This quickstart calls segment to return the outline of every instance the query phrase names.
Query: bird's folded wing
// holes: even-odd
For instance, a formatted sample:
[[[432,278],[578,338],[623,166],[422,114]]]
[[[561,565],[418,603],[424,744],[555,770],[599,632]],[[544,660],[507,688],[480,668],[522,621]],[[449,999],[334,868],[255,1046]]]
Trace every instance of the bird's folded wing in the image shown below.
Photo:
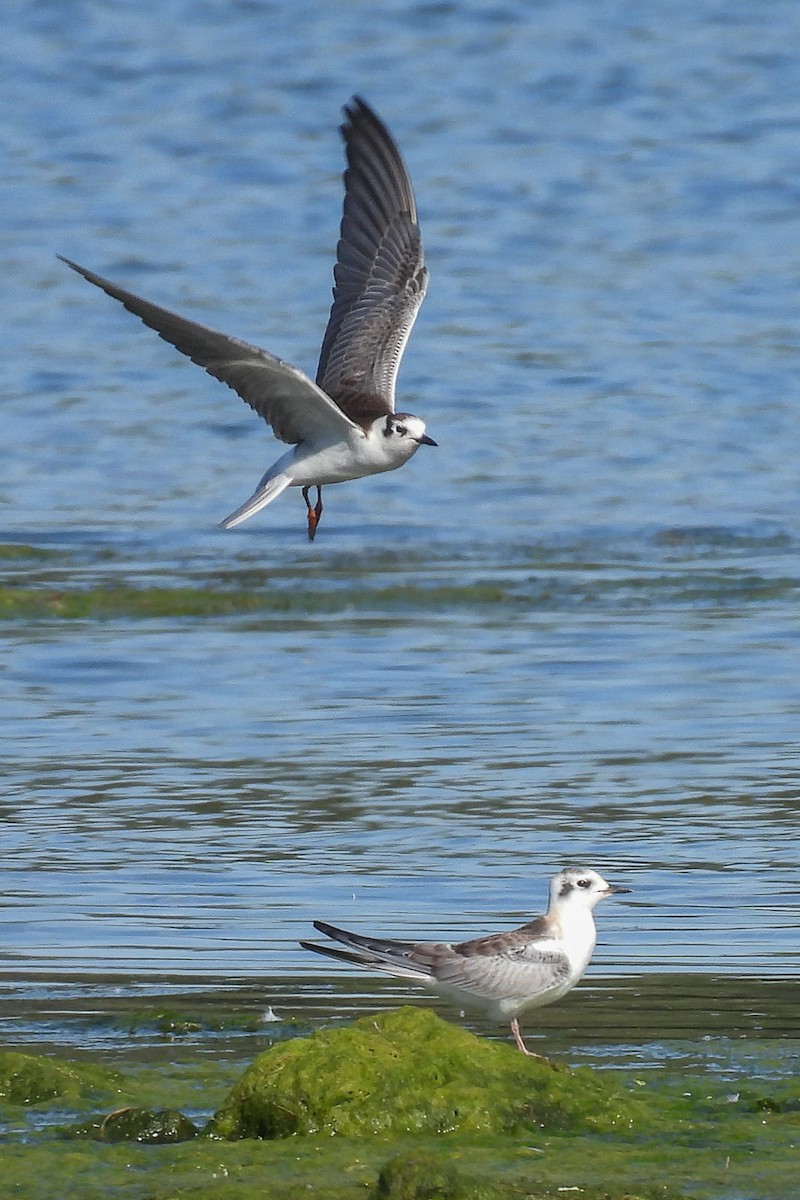
[[[541,951],[527,954],[513,953],[491,957],[462,955],[457,953],[442,956],[432,964],[432,977],[444,986],[462,989],[475,996],[489,999],[518,994],[532,997],[551,988],[569,977],[570,967],[567,956],[558,951]]]
[[[348,164],[345,174],[345,200],[335,269],[334,299],[321,351],[317,375],[318,384],[347,410],[347,395],[361,391],[382,397],[393,410],[396,377],[403,353],[428,284],[412,186],[397,146],[383,124],[366,104],[356,97],[345,110],[347,120],[342,127]]]
[[[299,369],[259,348],[178,315],[148,301],[63,257],[70,267],[115,299],[168,342],[213,376],[230,387],[271,426],[276,437],[289,444],[321,439],[340,440],[352,433],[356,427],[331,399]]]
[[[347,946],[360,953],[381,958],[388,958],[401,959],[416,947],[416,943],[359,934],[332,925],[326,922],[315,920],[313,924],[314,928],[326,936]]]

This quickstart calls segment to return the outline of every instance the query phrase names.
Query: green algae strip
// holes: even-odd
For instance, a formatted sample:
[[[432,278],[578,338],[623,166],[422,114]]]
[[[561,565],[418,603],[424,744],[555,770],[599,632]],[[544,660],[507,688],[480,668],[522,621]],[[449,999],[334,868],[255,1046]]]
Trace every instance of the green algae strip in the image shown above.
[[[0,619],[88,619],[107,620],[117,618],[194,618],[265,614],[331,614],[345,612],[428,610],[507,604],[515,598],[509,590],[491,581],[460,586],[433,585],[428,587],[408,585],[380,588],[361,588],[344,591],[315,591],[307,585],[273,590],[224,589],[211,582],[207,586],[139,588],[127,585],[82,588],[70,587],[0,585]]]
[[[666,1065],[643,1073],[590,1070],[523,1058],[511,1045],[478,1037],[423,1010],[405,1008],[274,1044],[239,1074],[235,1065],[200,1052],[196,1063],[141,1066],[121,1073],[51,1057],[7,1052],[0,1057],[0,1084],[5,1090],[0,1200],[21,1196],[31,1200],[105,1200],[114,1194],[137,1200],[281,1200],[303,1195],[331,1200],[547,1200],[574,1194],[580,1200],[713,1200],[777,1200],[796,1171],[796,1147],[800,1131],[800,1084],[790,1076],[765,1086]],[[778,1039],[760,1050],[767,1074],[782,1044]],[[270,1139],[247,1135],[251,1123],[274,1134]],[[218,1111],[201,1136],[194,1133],[215,1105]],[[69,1110],[86,1114],[80,1124],[64,1125]],[[9,1133],[10,1111],[20,1113],[16,1128]]]
[[[438,1166],[473,1188],[454,1193],[458,1199],[551,1200],[573,1196],[581,1200],[729,1200],[734,1196],[757,1200],[776,1200],[787,1195],[785,1183],[796,1175],[797,1121],[782,1117],[701,1112],[685,1101],[662,1110],[663,1126],[647,1135],[569,1134],[528,1136],[418,1135],[351,1138],[323,1135],[264,1141],[254,1139],[226,1142],[201,1137],[170,1146],[46,1137],[5,1141],[1,1148],[0,1197],[44,1200],[104,1200],[117,1195],[133,1200],[285,1200],[303,1195],[320,1200],[369,1200],[380,1195],[377,1181],[390,1163],[421,1163],[429,1181]],[[401,1200],[447,1199],[448,1193],[416,1189]],[[702,1079],[686,1080],[702,1092]]]
[[[21,543],[0,543],[0,560],[11,561],[42,561],[57,560],[63,558],[63,552]]]

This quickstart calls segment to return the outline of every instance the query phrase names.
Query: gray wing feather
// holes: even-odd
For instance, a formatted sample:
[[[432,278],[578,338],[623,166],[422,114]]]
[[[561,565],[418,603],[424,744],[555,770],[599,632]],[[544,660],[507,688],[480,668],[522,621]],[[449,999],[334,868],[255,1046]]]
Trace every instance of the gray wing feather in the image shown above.
[[[334,277],[334,298],[320,356],[316,382],[330,395],[341,401],[347,412],[346,392],[361,391],[379,395],[394,409],[395,382],[400,362],[428,284],[412,186],[399,152],[385,126],[363,101],[356,98],[345,108],[346,120],[342,127],[348,165],[345,175],[345,199]]]
[[[260,416],[271,426],[276,437],[290,445],[325,435],[340,440],[356,427],[332,400],[299,369],[259,348],[178,315],[148,301],[63,257],[67,265],[115,299],[168,342],[211,375],[231,388]]]
[[[558,951],[536,951],[525,953],[511,953],[490,958],[455,955],[440,959],[433,972],[436,981],[447,987],[459,988],[473,995],[487,999],[500,999],[515,995],[534,996],[545,993],[569,977],[570,967],[567,957]]]

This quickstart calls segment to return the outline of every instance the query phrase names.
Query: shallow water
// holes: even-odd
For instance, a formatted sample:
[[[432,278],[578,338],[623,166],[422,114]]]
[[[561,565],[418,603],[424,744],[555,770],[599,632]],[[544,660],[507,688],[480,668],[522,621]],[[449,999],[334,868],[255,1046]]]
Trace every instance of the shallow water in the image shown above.
[[[8,185],[0,199],[3,268],[10,294],[1,367],[6,398],[0,542],[56,551],[52,559],[6,558],[3,581],[46,598],[46,613],[24,608],[3,624],[0,724],[5,999],[25,1004],[56,980],[73,996],[114,976],[118,987],[271,982],[311,1006],[334,974],[296,946],[315,916],[398,935],[462,936],[516,923],[544,905],[547,876],[565,860],[584,860],[636,890],[598,912],[601,940],[588,982],[669,972],[703,995],[700,978],[797,978],[798,584],[797,392],[800,359],[796,166],[800,157],[800,12],[789,2],[758,8],[725,0],[636,12],[621,3],[399,5],[117,5],[96,3],[19,6],[8,19],[0,86],[10,120]],[[401,372],[402,405],[422,413],[439,445],[396,473],[329,490],[318,542],[305,544],[301,503],[293,494],[230,535],[215,529],[280,451],[246,407],[53,259],[61,251],[160,302],[254,341],[311,370],[325,321],[340,200],[339,108],[358,89],[394,129],[413,174],[433,282]],[[61,599],[117,587],[174,598],[146,612],[128,596],[69,618]],[[199,613],[179,598],[229,595],[230,612]],[[346,993],[370,1003],[379,984],[357,975]]]

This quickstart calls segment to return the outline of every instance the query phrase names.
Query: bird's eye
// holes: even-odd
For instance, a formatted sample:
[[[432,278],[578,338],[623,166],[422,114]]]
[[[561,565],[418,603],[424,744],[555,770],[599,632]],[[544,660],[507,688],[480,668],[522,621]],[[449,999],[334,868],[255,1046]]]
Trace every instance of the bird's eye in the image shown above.
[[[402,425],[398,425],[394,428],[398,434],[402,436],[407,434],[407,428]]]
[[[591,881],[586,878],[582,878],[577,881],[577,885],[579,888],[586,889],[591,886]]]

